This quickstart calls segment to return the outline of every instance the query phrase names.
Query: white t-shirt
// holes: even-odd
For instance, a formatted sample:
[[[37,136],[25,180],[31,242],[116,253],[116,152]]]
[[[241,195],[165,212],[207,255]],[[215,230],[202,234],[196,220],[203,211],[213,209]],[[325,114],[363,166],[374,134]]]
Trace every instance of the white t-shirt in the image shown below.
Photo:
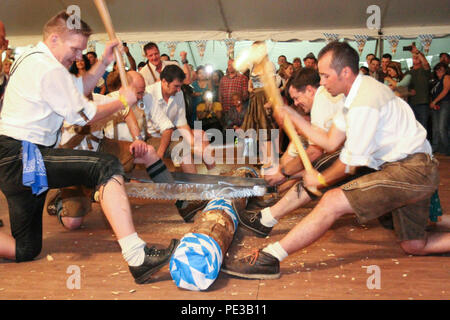
[[[187,125],[184,97],[182,91],[177,92],[173,97],[172,95],[166,103],[162,95],[161,82],[156,83],[146,87],[146,94],[143,99],[145,106],[145,112],[147,120],[147,132],[154,137],[161,137],[162,132],[167,129]]]
[[[150,85],[155,84],[153,83],[160,81],[160,73],[156,71],[156,67],[152,64],[151,63],[147,63],[139,72],[144,78],[146,85]],[[162,67],[161,71],[168,65],[175,65],[179,66],[177,62],[175,61],[162,61]],[[151,68],[155,77],[153,77],[151,72],[149,68]],[[155,79],[155,78],[156,78],[156,82]]]

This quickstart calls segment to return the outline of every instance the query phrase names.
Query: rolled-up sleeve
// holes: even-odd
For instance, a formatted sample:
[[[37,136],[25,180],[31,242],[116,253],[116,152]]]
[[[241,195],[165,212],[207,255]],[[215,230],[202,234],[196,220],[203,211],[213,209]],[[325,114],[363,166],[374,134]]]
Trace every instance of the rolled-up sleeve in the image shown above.
[[[56,68],[49,71],[42,77],[41,88],[41,96],[48,104],[52,110],[61,116],[70,124],[85,125],[87,122],[80,113],[81,110],[90,121],[95,116],[97,109],[95,103],[91,102],[77,90],[75,83],[67,71],[59,68]],[[55,94],[56,91],[59,94]]]
[[[340,155],[340,160],[347,165],[356,166],[368,166],[371,162],[371,155],[376,147],[374,137],[378,125],[380,113],[377,109],[366,107],[358,107],[349,109],[345,117],[345,123],[342,122],[343,117],[335,117],[334,122],[337,128],[346,132],[346,141]]]

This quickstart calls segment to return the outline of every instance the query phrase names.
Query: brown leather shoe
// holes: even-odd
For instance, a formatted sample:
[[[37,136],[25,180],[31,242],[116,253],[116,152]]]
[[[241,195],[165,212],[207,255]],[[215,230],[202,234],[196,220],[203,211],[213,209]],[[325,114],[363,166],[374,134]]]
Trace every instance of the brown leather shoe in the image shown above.
[[[255,250],[252,254],[238,260],[225,261],[224,265],[222,267],[221,271],[227,274],[247,279],[276,279],[280,277],[280,265],[278,259],[273,256],[272,255],[261,250]]]

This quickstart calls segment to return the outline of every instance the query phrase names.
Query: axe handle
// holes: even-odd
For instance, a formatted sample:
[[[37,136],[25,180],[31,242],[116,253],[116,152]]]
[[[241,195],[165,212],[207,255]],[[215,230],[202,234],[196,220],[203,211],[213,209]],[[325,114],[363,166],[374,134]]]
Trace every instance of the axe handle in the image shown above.
[[[112,22],[110,14],[104,0],[94,0],[96,6],[98,10],[106,30],[111,41],[112,40],[116,40],[117,38]],[[114,53],[117,64],[122,85],[126,88],[128,85],[124,63],[121,55],[119,50],[116,46],[114,49]]]
[[[273,73],[273,69],[266,55],[266,57],[262,60],[263,68],[262,79],[264,84],[264,88],[265,92],[275,111],[284,105],[284,103],[281,97],[279,90],[276,85],[274,80]],[[291,120],[288,116],[284,116],[284,129],[292,142],[293,142],[296,148],[303,163],[304,167],[307,172],[313,170],[311,162],[303,146],[293,124]],[[314,187],[315,188],[308,188],[308,190],[318,196],[323,195],[318,189]]]

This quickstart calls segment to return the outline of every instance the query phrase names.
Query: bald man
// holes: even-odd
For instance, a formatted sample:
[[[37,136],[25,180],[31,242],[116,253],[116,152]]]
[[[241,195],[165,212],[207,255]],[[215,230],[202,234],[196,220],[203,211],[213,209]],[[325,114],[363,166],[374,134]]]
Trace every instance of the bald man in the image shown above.
[[[128,86],[134,91],[138,102],[131,107],[134,117],[123,117],[118,113],[95,126],[83,129],[68,125],[63,126],[60,147],[68,149],[87,150],[111,154],[117,157],[122,164],[126,173],[132,172],[136,163],[144,164],[151,179],[156,182],[168,182],[173,181],[170,173],[152,146],[145,144],[145,122],[144,111],[139,107],[145,94],[145,80],[137,71],[127,71]],[[84,218],[91,209],[91,196],[92,190],[79,186],[63,188],[48,201],[47,210],[49,214],[56,215],[63,226],[71,231],[77,229],[82,225]],[[93,94],[93,102],[102,104],[117,99],[120,94],[118,90],[107,95]],[[143,141],[136,145],[133,141]]]

